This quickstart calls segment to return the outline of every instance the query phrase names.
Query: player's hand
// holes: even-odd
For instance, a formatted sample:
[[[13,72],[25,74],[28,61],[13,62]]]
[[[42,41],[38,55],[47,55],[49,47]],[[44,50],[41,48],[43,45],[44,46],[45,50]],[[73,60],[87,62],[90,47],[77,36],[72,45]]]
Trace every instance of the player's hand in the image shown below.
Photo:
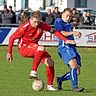
[[[76,45],[76,42],[73,40],[68,40],[64,43],[69,44]]]
[[[11,63],[13,58],[12,59],[12,54],[8,53],[7,54],[6,58],[9,63]]]
[[[81,34],[83,33],[74,31],[74,35],[79,37],[79,38],[83,35]]]

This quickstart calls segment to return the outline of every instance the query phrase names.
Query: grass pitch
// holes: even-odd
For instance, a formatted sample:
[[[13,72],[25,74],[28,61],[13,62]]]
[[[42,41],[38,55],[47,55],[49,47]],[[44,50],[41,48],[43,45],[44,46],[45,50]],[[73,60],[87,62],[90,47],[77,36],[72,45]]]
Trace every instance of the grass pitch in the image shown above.
[[[0,46],[0,96],[96,96],[96,49],[94,48],[78,48],[78,52],[80,53],[82,61],[81,74],[79,77],[79,84],[80,86],[85,88],[85,91],[81,93],[75,93],[71,91],[71,82],[69,81],[65,81],[63,84],[63,91],[61,91],[51,92],[46,90],[46,84],[44,90],[42,91],[37,92],[32,90],[31,83],[32,85],[32,80],[29,80],[29,76],[31,68],[32,60],[33,59],[27,59],[23,57],[20,56],[18,52],[17,47],[14,47],[13,50],[13,60],[12,64],[10,64],[6,61],[7,47],[5,46]],[[69,70],[66,66],[62,61],[58,55],[57,52],[57,48],[55,47],[46,47],[46,50],[51,54],[53,61],[54,59],[55,65],[55,76],[58,76],[65,73]],[[38,69],[38,74],[41,79],[45,81],[45,85],[46,83],[45,66],[44,64],[41,64]],[[57,86],[56,81],[57,80],[54,80],[54,84],[55,88]]]

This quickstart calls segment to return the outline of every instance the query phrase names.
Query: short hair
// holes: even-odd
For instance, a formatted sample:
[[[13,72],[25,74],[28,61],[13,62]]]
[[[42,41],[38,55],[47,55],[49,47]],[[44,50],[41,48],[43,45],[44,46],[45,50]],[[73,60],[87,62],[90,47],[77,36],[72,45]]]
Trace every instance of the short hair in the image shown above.
[[[41,14],[40,11],[33,11],[30,16],[31,17],[37,18],[41,18]]]
[[[8,7],[12,9],[12,6],[10,6]]]
[[[72,11],[77,11],[77,9],[75,8],[73,8]]]
[[[7,5],[3,5],[5,6],[3,7],[7,9]]]
[[[65,8],[63,11],[63,13],[67,11],[71,13],[72,13],[72,10],[69,8]]]
[[[58,9],[58,7],[54,7],[54,9]]]

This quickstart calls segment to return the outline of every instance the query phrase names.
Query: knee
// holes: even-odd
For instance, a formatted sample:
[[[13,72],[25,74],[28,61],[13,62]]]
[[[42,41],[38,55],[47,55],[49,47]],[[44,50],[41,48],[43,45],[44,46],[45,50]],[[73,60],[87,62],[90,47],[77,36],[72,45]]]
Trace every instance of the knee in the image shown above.
[[[77,73],[77,76],[81,75],[79,74],[81,73]]]
[[[54,61],[50,58],[48,58],[46,64],[46,66],[50,67],[54,67]]]
[[[78,77],[80,74],[80,72],[77,72]]]
[[[53,67],[54,65],[54,61],[52,59],[49,64],[49,67]]]
[[[80,69],[77,69],[77,74],[79,77],[80,73]]]
[[[43,46],[38,46],[37,51],[44,51],[45,50]]]

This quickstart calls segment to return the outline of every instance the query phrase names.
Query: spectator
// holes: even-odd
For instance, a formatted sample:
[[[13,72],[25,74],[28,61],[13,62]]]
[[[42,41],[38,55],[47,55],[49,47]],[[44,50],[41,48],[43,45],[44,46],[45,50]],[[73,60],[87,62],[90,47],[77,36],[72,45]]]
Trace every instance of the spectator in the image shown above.
[[[87,12],[87,16],[89,21],[89,25],[95,25],[95,16],[91,16],[89,12]]]
[[[5,5],[4,8],[4,10],[1,16],[3,26],[9,26],[10,23],[11,25],[11,22],[12,14],[10,14],[8,8],[7,10],[7,5]],[[8,25],[6,25],[6,24],[7,24]]]
[[[12,6],[9,6],[9,13],[13,15],[12,16],[11,23],[14,24],[16,23],[16,17],[15,13],[12,9]]]
[[[18,23],[21,24],[27,21],[28,19],[23,9],[22,9],[19,16],[18,17]]]
[[[90,25],[90,20],[88,16],[86,15],[88,15],[87,12],[83,12],[83,14],[80,19],[80,24],[83,25]]]
[[[55,7],[52,14],[55,20],[56,19],[61,17],[60,11],[59,13],[58,8],[58,7]]]
[[[73,25],[74,26],[75,26],[79,25],[79,14],[77,13],[77,9],[75,8],[72,9],[72,14],[71,21]]]
[[[51,11],[50,7],[48,10],[47,8],[47,13],[45,17],[45,22],[49,24],[49,25],[53,25],[54,23],[54,18],[51,12]]]

